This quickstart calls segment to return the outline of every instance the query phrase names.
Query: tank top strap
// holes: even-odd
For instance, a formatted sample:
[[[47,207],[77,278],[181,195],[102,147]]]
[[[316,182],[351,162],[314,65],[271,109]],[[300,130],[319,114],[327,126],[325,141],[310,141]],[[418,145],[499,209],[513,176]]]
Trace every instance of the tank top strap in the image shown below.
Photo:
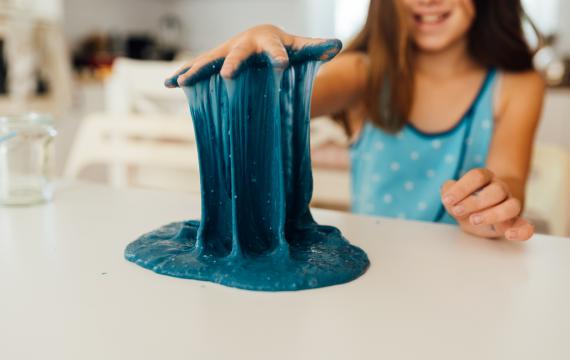
[[[465,115],[477,118],[475,113],[481,108],[486,108],[493,103],[493,94],[494,86],[496,82],[497,74],[497,68],[490,68],[487,73],[477,95]]]

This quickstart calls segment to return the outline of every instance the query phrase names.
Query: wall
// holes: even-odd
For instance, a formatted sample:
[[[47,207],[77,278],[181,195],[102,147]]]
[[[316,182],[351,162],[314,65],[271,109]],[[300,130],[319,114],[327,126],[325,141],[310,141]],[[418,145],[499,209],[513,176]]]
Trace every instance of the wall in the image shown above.
[[[326,38],[335,37],[336,32],[335,25],[335,12],[338,0],[306,0],[300,2],[305,4],[303,13],[304,17],[305,25],[304,31],[297,33],[300,35],[314,37]]]
[[[289,32],[309,36],[332,36],[334,32],[334,1],[328,0],[119,0],[64,0],[64,18],[66,35],[73,42],[91,31],[140,32],[154,32],[158,27],[159,18],[167,14],[177,14],[184,19],[184,30],[183,45],[190,50],[200,52],[208,49],[222,42],[238,32],[257,24],[268,23],[277,25]]]
[[[570,15],[570,1],[564,0],[560,0],[558,6],[559,6],[558,13],[559,18],[557,25],[558,33],[557,50],[562,54],[567,56],[570,55],[570,23],[568,19]]]
[[[155,31],[158,27],[159,19],[166,14],[173,13],[178,0],[68,0],[64,0],[64,22],[65,32],[69,40],[73,43],[87,34],[94,31],[115,32],[123,33],[128,32],[143,32]]]
[[[30,3],[32,8],[37,16],[43,18],[57,21],[61,20],[63,11],[63,0],[25,0]]]
[[[570,155],[570,128],[569,124],[570,104],[570,89],[549,89],[546,95],[541,122],[537,134],[537,141],[543,143],[557,145],[564,149]]]
[[[7,9],[23,10],[36,17],[56,21],[61,19],[63,7],[63,0],[0,0],[0,13]]]
[[[289,32],[303,33],[307,29],[302,12],[303,1],[273,0],[194,0],[182,2],[178,5],[179,13],[185,14],[186,36],[185,42],[191,49],[203,51],[220,43],[239,32],[257,24],[268,23],[277,25]]]

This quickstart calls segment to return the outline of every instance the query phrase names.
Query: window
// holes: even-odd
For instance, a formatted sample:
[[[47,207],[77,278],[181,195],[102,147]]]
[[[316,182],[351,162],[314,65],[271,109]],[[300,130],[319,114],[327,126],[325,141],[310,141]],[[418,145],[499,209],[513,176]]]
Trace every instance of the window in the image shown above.
[[[540,31],[546,35],[549,35],[557,32],[558,28],[558,17],[560,5],[559,4],[559,0],[522,0],[523,5],[528,16],[533,21]]]
[[[335,36],[345,42],[355,35],[363,25],[366,19],[369,4],[369,0],[335,0]]]

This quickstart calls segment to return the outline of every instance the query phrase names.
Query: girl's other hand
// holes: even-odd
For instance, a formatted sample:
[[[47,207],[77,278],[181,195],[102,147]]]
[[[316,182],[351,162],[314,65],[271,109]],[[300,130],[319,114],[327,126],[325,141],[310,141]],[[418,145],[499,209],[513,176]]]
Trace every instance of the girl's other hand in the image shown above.
[[[329,60],[339,52],[342,46],[340,40],[333,40],[299,37],[288,34],[277,27],[270,25],[260,25],[241,33],[215,48],[199,56],[179,69],[176,73],[165,81],[165,86],[174,87],[190,85],[194,77],[205,66],[219,59],[221,66],[220,75],[225,78],[232,78],[242,62],[253,54],[266,53],[269,57],[272,64],[278,68],[286,68],[289,62],[289,58],[286,48],[297,50],[309,46],[320,46],[315,55],[322,60]]]
[[[520,200],[512,196],[506,183],[495,177],[494,173],[487,169],[479,168],[470,171],[457,181],[447,181],[442,187],[441,195],[443,203],[448,213],[456,219],[462,229],[468,233],[478,236],[490,238],[504,237],[510,240],[524,241],[529,239],[534,233],[534,226],[521,217],[522,205]]]

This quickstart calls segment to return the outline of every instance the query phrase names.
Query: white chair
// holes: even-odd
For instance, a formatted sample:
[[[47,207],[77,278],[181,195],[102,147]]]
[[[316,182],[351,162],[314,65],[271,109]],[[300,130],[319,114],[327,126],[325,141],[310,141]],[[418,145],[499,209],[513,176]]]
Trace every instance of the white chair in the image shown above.
[[[123,59],[117,59],[113,66],[113,71],[105,86],[106,109],[104,113],[92,114],[86,117],[81,123],[63,175],[74,178],[78,177],[84,168],[96,164],[106,165],[108,170],[108,183],[116,187],[139,186],[199,192],[199,178],[196,146],[194,139],[192,122],[188,114],[185,96],[180,89],[166,89],[163,85],[164,79],[178,68],[182,63]]]
[[[350,161],[347,147],[348,143],[348,139],[343,129],[326,116],[321,118],[313,119],[310,126],[311,136],[311,150],[313,173],[313,191],[312,206],[319,207],[346,210],[350,210]]]
[[[127,171],[126,181],[127,185],[153,187],[158,188],[196,192],[200,191],[199,182],[198,159],[192,125],[189,119],[185,118],[180,121],[165,121],[162,117],[154,115],[131,115],[127,118],[105,114],[93,114],[84,119],[74,140],[64,173],[65,177],[75,179],[79,177],[82,171],[89,166],[101,164],[109,166],[116,164],[135,171],[140,168],[152,169],[150,183],[140,183],[138,177],[128,175],[133,175],[133,171]],[[170,177],[173,172],[179,176]]]
[[[180,89],[169,89],[162,86],[165,78],[175,72],[184,62],[177,62],[137,60],[123,58],[119,58],[114,61],[111,75],[107,80],[105,86],[105,99],[106,111],[113,114],[150,114],[173,115],[187,115],[186,98]]]
[[[114,117],[120,121],[137,120],[131,115],[142,114],[156,114],[155,119],[164,126],[169,126],[169,121],[180,120],[183,116],[190,124],[184,93],[179,89],[168,89],[163,86],[164,79],[182,66],[183,62],[150,61],[119,58],[114,61],[112,73],[105,85],[105,98],[106,112],[110,115],[122,115]],[[151,166],[135,166],[126,163],[118,158],[113,158],[109,167],[109,183],[117,188],[131,185],[180,190],[180,184],[185,181],[177,169],[157,169]],[[127,144],[116,144],[122,141],[123,137],[115,137],[114,141],[117,147],[123,147]],[[160,146],[162,141],[156,139],[155,145]],[[191,178],[190,182],[197,180]],[[129,166],[131,170],[128,176]]]
[[[570,221],[570,155],[560,147],[546,144],[537,144],[533,155],[531,171],[527,187],[527,196],[525,216],[529,218],[535,225],[538,232],[567,237],[570,233],[569,225]]]

